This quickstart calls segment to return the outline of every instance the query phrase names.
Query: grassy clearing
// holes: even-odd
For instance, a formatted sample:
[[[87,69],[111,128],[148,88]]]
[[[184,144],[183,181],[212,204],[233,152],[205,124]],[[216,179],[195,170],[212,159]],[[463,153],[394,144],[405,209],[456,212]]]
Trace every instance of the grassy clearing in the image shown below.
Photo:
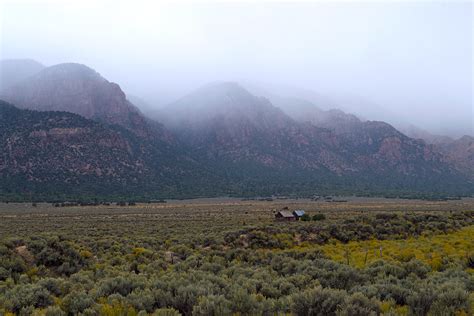
[[[434,270],[439,270],[442,265],[451,262],[464,262],[469,255],[474,253],[474,226],[469,226],[453,232],[445,234],[426,235],[419,237],[412,237],[402,240],[384,240],[352,241],[346,244],[332,240],[327,244],[319,247],[327,256],[333,260],[344,263],[348,263],[354,267],[362,268],[378,260],[384,260],[392,262],[408,262],[414,258],[430,266]],[[470,268],[471,274],[474,270]]]

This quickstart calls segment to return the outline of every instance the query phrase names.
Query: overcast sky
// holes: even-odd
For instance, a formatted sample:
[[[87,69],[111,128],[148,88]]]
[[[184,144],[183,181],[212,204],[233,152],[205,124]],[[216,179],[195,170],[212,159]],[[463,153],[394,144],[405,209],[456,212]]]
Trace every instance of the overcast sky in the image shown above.
[[[207,82],[219,80],[248,81],[305,88],[313,90],[328,97],[357,95],[371,101],[396,116],[433,132],[452,135],[473,134],[473,6],[471,2],[411,2],[276,2],[213,2],[95,1],[44,1],[0,0],[1,37],[0,42],[0,58],[33,58],[48,66],[66,61],[83,63],[95,69],[109,80],[119,83],[126,92],[143,98],[157,105],[168,102]]]

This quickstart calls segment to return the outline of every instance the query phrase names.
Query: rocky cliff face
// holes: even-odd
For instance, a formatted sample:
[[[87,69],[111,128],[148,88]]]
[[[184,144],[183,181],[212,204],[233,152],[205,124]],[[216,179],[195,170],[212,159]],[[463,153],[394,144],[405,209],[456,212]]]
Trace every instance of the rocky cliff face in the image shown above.
[[[194,153],[208,161],[219,163],[226,162],[227,169],[240,168],[245,165],[258,170],[259,166],[272,172],[284,174],[306,172],[307,179],[332,177],[331,182],[338,178],[359,179],[363,182],[385,182],[385,185],[402,187],[434,181],[439,184],[448,178],[453,179],[458,176],[457,171],[444,161],[442,156],[422,141],[411,139],[384,122],[364,121],[340,111],[323,111],[305,104],[305,111],[291,117],[270,103],[267,99],[254,96],[235,83],[220,83],[204,87],[173,104],[165,111],[168,125],[188,147]],[[252,176],[259,177],[259,173],[255,172]]]
[[[455,165],[459,171],[464,173],[471,178],[474,178],[474,137],[468,136],[466,135],[457,140],[453,140],[445,142],[438,143],[435,147],[445,155],[449,161]]]
[[[450,163],[459,171],[471,178],[474,178],[474,137],[466,135],[458,139],[454,139],[448,136],[436,135],[430,133],[414,126],[408,126],[403,129],[403,133],[409,137],[421,140],[431,145],[430,148],[439,153],[443,154],[445,160]]]
[[[382,172],[389,172],[389,170],[406,175],[421,173],[426,174],[440,174],[457,169],[456,160],[448,160],[449,167],[446,163],[447,159],[437,146],[426,144],[424,140],[411,138],[402,133],[389,124],[378,121],[367,121],[360,119],[354,115],[346,113],[340,110],[322,110],[307,100],[287,97],[277,97],[273,96],[272,100],[277,104],[290,116],[297,121],[302,123],[306,122],[314,126],[329,130],[338,141],[336,151],[352,153],[353,169],[358,170],[372,170]]]
[[[165,118],[165,123],[191,151],[199,153],[198,156],[215,161],[222,161],[240,163],[260,164],[265,167],[280,169],[302,168],[315,169],[344,169],[347,162],[329,149],[330,145],[325,142],[334,142],[325,130],[312,128],[296,122],[270,103],[267,99],[254,96],[237,84],[229,82],[208,85],[194,92],[168,107],[164,112]],[[341,161],[338,166],[334,161]]]

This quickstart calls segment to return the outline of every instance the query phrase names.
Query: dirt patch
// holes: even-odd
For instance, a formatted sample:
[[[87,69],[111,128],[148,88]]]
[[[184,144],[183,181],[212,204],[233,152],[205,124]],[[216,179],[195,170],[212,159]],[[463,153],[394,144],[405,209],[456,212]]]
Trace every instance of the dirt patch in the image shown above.
[[[24,245],[15,248],[16,253],[25,260],[25,262],[29,264],[33,264],[34,260],[34,256],[29,251],[27,248],[28,247]]]

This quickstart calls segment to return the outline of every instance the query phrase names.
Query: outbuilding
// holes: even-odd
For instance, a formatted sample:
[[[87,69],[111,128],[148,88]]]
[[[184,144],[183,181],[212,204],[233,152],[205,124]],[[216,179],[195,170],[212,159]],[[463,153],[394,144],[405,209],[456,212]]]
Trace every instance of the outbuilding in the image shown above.
[[[304,214],[305,216],[305,211],[300,209],[298,210],[293,211],[293,214],[296,219],[300,219]]]
[[[296,219],[292,212],[286,210],[282,210],[275,214],[275,216],[276,220],[281,221],[295,221]]]

